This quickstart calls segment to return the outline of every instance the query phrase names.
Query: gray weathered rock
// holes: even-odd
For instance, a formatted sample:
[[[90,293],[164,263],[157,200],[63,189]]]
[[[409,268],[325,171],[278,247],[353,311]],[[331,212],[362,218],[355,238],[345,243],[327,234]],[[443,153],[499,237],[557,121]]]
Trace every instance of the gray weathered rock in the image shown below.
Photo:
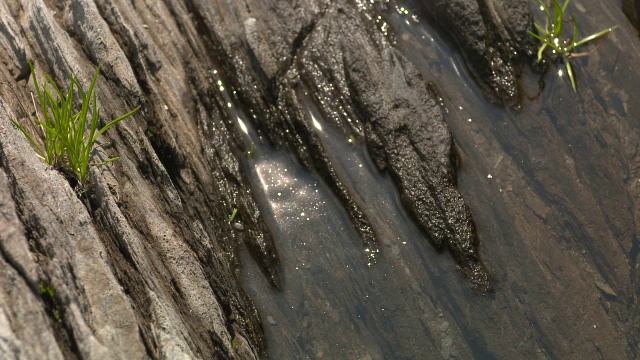
[[[16,359],[45,357],[51,359],[63,359],[62,353],[57,345],[53,327],[45,310],[45,305],[39,298],[39,286],[36,262],[29,250],[28,243],[23,234],[24,230],[17,214],[11,194],[8,180],[4,171],[0,170],[0,249],[2,256],[0,260],[0,280],[1,284],[0,299],[2,306],[0,313],[0,355],[6,359]]]

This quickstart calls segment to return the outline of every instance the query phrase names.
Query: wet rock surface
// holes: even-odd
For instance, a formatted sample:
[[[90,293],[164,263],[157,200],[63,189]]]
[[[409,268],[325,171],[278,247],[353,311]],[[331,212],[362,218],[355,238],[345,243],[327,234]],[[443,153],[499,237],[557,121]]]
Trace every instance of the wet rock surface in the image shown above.
[[[640,31],[640,3],[636,0],[622,0],[622,8],[625,14],[636,29]]]
[[[246,248],[271,287],[265,293],[284,286],[276,243],[248,176],[251,172],[248,158],[258,145],[295,155],[296,162],[323,181],[345,212],[362,243],[357,252],[372,265],[380,248],[390,247],[397,258],[406,251],[392,246],[379,218],[364,211],[370,207],[336,161],[334,146],[318,134],[321,127],[366,148],[378,172],[391,175],[404,208],[421,230],[420,241],[451,253],[458,268],[467,281],[445,284],[446,290],[422,289],[412,275],[420,273],[420,263],[408,262],[399,267],[409,279],[399,286],[420,296],[415,309],[421,325],[404,333],[413,345],[446,358],[491,355],[542,357],[606,354],[606,358],[637,354],[638,239],[633,217],[637,217],[637,163],[633,139],[626,139],[624,150],[612,150],[614,161],[602,167],[584,166],[592,155],[605,165],[609,152],[567,150],[544,166],[533,158],[545,158],[543,139],[551,136],[558,148],[571,127],[552,118],[525,134],[518,125],[464,133],[454,123],[462,158],[484,166],[497,156],[485,147],[475,152],[468,149],[475,140],[509,149],[514,138],[531,145],[504,161],[512,186],[537,190],[517,192],[486,213],[480,207],[488,190],[473,192],[465,182],[465,197],[473,200],[484,236],[504,240],[500,226],[503,216],[518,226],[512,238],[533,240],[495,245],[489,266],[498,276],[500,293],[482,297],[495,286],[480,258],[476,224],[457,187],[459,156],[441,107],[417,68],[379,27],[380,12],[397,4],[386,2],[282,0],[236,2],[195,0],[156,2],[110,0],[12,1],[0,2],[0,270],[0,358],[259,358],[265,345],[263,325],[287,329],[288,321],[265,314],[262,322],[252,301],[239,284],[238,248]],[[30,145],[8,119],[26,123],[32,114],[27,58],[64,86],[72,72],[86,85],[97,64],[104,66],[96,87],[104,121],[141,104],[142,110],[102,136],[97,158],[121,157],[120,161],[92,171],[92,191],[79,198],[63,175],[39,161]],[[437,18],[438,25],[461,50],[473,77],[493,100],[516,107],[521,97],[516,79],[521,54],[532,55],[532,40],[525,35],[532,22],[526,1],[426,1],[419,5]],[[636,128],[594,126],[607,113],[592,111],[578,132],[596,135],[597,143],[609,143]],[[302,290],[313,303],[322,303],[336,327],[352,316],[329,304],[329,296],[307,286]],[[588,259],[572,262],[572,255],[556,249],[547,228],[553,228],[567,247],[582,249],[577,239],[591,238]],[[606,178],[627,184],[614,189],[616,206],[599,206],[594,195]],[[573,281],[569,290],[586,298],[602,291],[605,300],[571,299],[560,314],[553,308],[564,300],[560,276]],[[568,342],[561,341],[576,330],[569,317],[597,330],[597,345],[587,336]],[[581,112],[563,101],[566,92],[550,97],[553,111]],[[543,191],[564,177],[581,181],[577,192],[570,186]],[[368,346],[354,346],[348,358],[382,358],[383,352],[364,356]],[[499,342],[506,334],[534,345],[517,348]],[[503,299],[510,313],[494,316],[495,298]],[[611,112],[634,111],[615,104],[629,97],[616,92]],[[394,294],[398,302],[381,310],[400,315],[404,299]],[[543,290],[546,281],[553,296],[528,293],[527,284]],[[525,282],[531,269],[546,269],[540,280]],[[598,221],[578,211],[581,207],[602,215]],[[316,319],[305,313],[302,326],[313,328]],[[556,330],[547,313],[565,320]],[[467,297],[461,296],[469,285],[477,290]],[[412,336],[431,333],[429,342]],[[590,171],[599,174],[594,180],[582,176]],[[533,321],[542,329],[525,331]],[[539,262],[530,259],[549,255],[550,260]],[[313,355],[322,358],[326,350],[318,349]],[[382,328],[387,319],[374,320]],[[469,170],[477,176],[480,165]]]
[[[459,175],[459,188],[477,220],[484,257],[494,276],[496,296],[484,307],[476,300],[466,312],[462,301],[454,312],[462,311],[473,333],[479,333],[492,355],[531,358],[572,357],[635,358],[638,353],[638,262],[637,221],[638,207],[637,138],[638,102],[626,94],[635,92],[637,73],[628,71],[640,58],[636,31],[627,23],[620,7],[595,1],[571,2],[568,11],[582,21],[581,36],[615,24],[621,26],[587,57],[574,62],[578,80],[578,93],[574,94],[566,78],[558,75],[563,64],[553,65],[543,79],[547,84],[539,99],[525,102],[519,113],[478,102],[477,90],[467,88],[465,78],[457,73],[458,60],[448,67],[432,61],[437,55],[427,32],[418,31],[420,25],[403,27],[404,18],[393,22],[401,35],[397,46],[423,73],[425,78],[438,84],[446,107],[445,116],[458,146],[462,165]],[[518,338],[531,339],[529,345],[515,345]],[[540,77],[532,75],[534,85]]]
[[[518,80],[518,75],[523,65],[530,63],[536,50],[536,44],[526,31],[533,30],[533,22],[528,2],[524,0],[510,0],[506,1],[492,0],[425,0],[412,2],[414,7],[434,24],[438,24],[444,34],[455,44],[462,55],[471,74],[491,101],[517,108],[522,100],[523,95]]]
[[[344,135],[365,142],[380,170],[390,172],[396,179],[403,201],[433,243],[439,248],[448,248],[473,286],[485,293],[491,289],[491,281],[479,258],[477,238],[470,212],[456,189],[454,167],[455,155],[451,136],[439,108],[428,92],[424,81],[416,69],[391,47],[382,33],[376,31],[375,24],[367,18],[368,13],[375,13],[372,6],[361,8],[339,4],[332,4],[323,9],[300,33],[296,50],[281,78],[274,79],[276,107],[272,108],[262,100],[270,95],[256,91],[249,92],[251,102],[259,109],[256,113],[270,115],[254,121],[256,128],[273,144],[284,145],[295,151],[302,164],[320,174],[344,204],[363,239],[365,246],[370,249],[377,248],[375,235],[360,207],[343,183],[345,175],[339,174],[326,155],[329,151],[319,138],[315,117],[326,119],[328,125]],[[250,84],[240,84],[239,88],[256,89]]]

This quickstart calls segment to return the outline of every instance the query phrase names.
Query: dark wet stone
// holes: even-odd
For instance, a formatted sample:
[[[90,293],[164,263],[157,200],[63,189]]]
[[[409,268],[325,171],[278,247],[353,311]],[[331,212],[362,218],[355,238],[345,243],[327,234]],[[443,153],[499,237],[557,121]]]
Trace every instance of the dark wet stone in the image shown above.
[[[640,31],[640,1],[636,0],[622,0],[622,7],[623,11],[635,28]]]
[[[485,292],[492,288],[490,277],[480,262],[477,235],[470,212],[455,186],[455,152],[451,135],[443,118],[439,107],[429,94],[426,84],[415,68],[392,50],[380,57],[372,57],[359,50],[359,46],[343,46],[347,81],[355,104],[365,122],[365,136],[370,140],[370,146],[385,149],[375,161],[391,172],[398,185],[403,202],[429,236],[430,241],[439,248],[448,248],[473,286]]]
[[[518,108],[522,96],[518,82],[518,72],[523,63],[529,63],[536,50],[536,44],[526,31],[533,30],[533,21],[527,0],[422,0],[417,2],[424,16],[439,27],[442,33],[454,43],[464,58],[467,68],[491,101]]]

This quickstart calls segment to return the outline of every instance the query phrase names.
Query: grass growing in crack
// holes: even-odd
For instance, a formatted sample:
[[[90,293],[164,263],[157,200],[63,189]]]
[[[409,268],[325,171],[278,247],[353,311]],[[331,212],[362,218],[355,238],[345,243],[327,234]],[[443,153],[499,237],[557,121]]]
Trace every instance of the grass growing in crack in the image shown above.
[[[40,283],[40,290],[41,296],[45,297],[49,297],[50,299],[54,299],[55,297],[55,292],[54,288],[50,285],[44,283],[46,282],[42,281]]]
[[[51,309],[54,319],[59,322],[61,321],[61,314],[58,310],[55,305],[56,301],[55,294],[55,290],[51,284],[46,284],[43,280],[40,283],[40,293],[43,300]]]
[[[29,63],[40,107],[40,117],[36,108],[35,122],[41,131],[39,135],[41,142],[37,141],[34,135],[29,133],[25,128],[14,119],[10,119],[31,143],[35,147],[38,154],[47,164],[62,170],[77,180],[79,192],[85,192],[89,174],[89,166],[95,165],[100,167],[120,158],[115,157],[96,164],[90,163],[95,143],[98,137],[116,124],[132,115],[140,109],[139,107],[109,122],[99,129],[99,110],[97,106],[97,96],[94,89],[100,70],[99,65],[86,92],[73,74],[71,75],[69,89],[65,93],[59,88],[48,74],[44,73],[45,81],[41,86],[38,81],[33,64]],[[80,100],[78,105],[76,99]]]
[[[237,214],[238,210],[239,209],[235,208],[234,209],[232,213],[229,217],[229,223],[231,223],[235,218]]]
[[[575,57],[588,55],[591,52],[581,53],[574,53],[575,49],[579,46],[588,43],[609,33],[615,29],[617,25],[606,29],[599,32],[578,40],[578,33],[579,31],[576,18],[572,14],[573,31],[572,38],[565,38],[564,33],[565,13],[571,0],[567,0],[561,7],[558,0],[553,0],[553,11],[549,0],[546,6],[543,0],[537,0],[546,16],[546,25],[542,26],[537,23],[534,24],[539,34],[529,31],[529,34],[540,41],[541,45],[538,51],[538,63],[542,60],[544,54],[547,49],[551,49],[553,53],[557,58],[561,58],[565,65],[567,74],[570,80],[574,92],[577,92],[574,73],[571,64],[571,59]]]

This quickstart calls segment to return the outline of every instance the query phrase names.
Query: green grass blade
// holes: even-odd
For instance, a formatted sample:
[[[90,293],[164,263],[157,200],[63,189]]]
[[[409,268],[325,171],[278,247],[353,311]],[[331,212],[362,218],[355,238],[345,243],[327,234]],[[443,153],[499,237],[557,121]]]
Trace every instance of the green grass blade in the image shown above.
[[[93,90],[91,86],[89,92],[81,92],[82,106],[80,113],[80,118],[76,125],[76,128],[78,132],[75,139],[76,147],[76,153],[78,157],[74,165],[75,170],[79,175],[82,180],[86,177],[88,158],[90,154],[91,144],[87,144],[85,135],[87,128],[87,117],[91,105],[90,102]]]
[[[103,127],[96,135],[94,139],[95,140],[96,139],[112,126],[119,122],[136,113],[141,107],[139,106],[134,109],[128,113],[114,120],[113,120]]]
[[[95,93],[94,92],[93,107],[92,118],[91,122],[90,133],[88,139],[89,145],[92,145],[94,141],[97,136],[95,136],[96,131],[98,131],[99,121],[99,111],[97,107],[97,97]]]
[[[40,110],[43,112],[42,116],[44,116],[46,121],[47,114],[46,111],[46,107],[43,94],[38,83],[37,77],[35,71],[32,64],[30,63],[32,74],[34,80],[34,84],[36,89],[36,92],[40,106]]]
[[[85,174],[88,174],[89,161],[95,140],[94,135],[97,129],[99,120],[99,110],[97,106],[97,96],[95,92],[93,94],[93,107],[90,131],[87,141],[84,145],[83,162],[82,164]]]
[[[115,157],[107,160],[98,164],[96,164],[96,167],[99,168],[110,163],[114,161],[116,161],[120,159],[120,157]]]
[[[28,61],[33,79],[36,90],[37,96],[38,96],[38,100],[42,108],[42,98],[40,90],[40,87],[38,82],[37,77],[33,63],[30,61]]]
[[[44,142],[45,147],[43,152],[45,160],[47,164],[52,166],[56,164],[57,160],[56,153],[56,142],[59,136],[58,132],[53,128],[49,125],[37,118],[35,120],[38,125],[42,128],[45,135]]]
[[[237,214],[238,210],[239,209],[235,208],[234,209],[232,213],[229,217],[229,223],[231,223],[235,218]]]
[[[572,14],[572,20],[574,28],[573,33],[573,37],[571,42],[568,47],[565,48],[565,52],[569,52],[573,49],[575,48],[577,42],[578,32],[579,32],[576,18]]]
[[[49,134],[55,137],[57,137],[59,136],[57,131],[53,128],[48,125],[42,121],[40,119],[36,118],[36,122],[45,130],[45,133]]]
[[[562,35],[562,30],[564,18],[564,14],[558,0],[553,0],[554,6],[554,12],[553,31],[549,32],[552,33],[554,37],[557,37]]]
[[[87,168],[88,158],[90,150],[90,145],[85,144],[85,134],[87,125],[86,122],[89,106],[89,102],[91,98],[91,94],[87,94],[82,86],[74,76],[73,80],[76,84],[81,101],[81,108],[78,114],[78,119],[74,122],[75,126],[74,147],[74,161],[72,162],[73,170],[77,177],[80,184],[84,184],[87,177]],[[90,86],[90,91],[92,91],[92,87]],[[89,151],[85,150],[89,147]]]
[[[549,33],[540,25],[536,23],[534,23],[534,25],[536,28],[539,34],[543,36],[544,37],[548,37],[549,35]]]
[[[542,60],[543,54],[546,49],[548,45],[545,43],[539,48],[538,53],[538,58],[537,62],[539,63]]]
[[[50,119],[50,127],[48,137],[51,141],[52,146],[53,146],[56,159],[59,165],[64,165],[64,163],[68,157],[67,149],[69,142],[69,120],[65,113],[65,109],[67,105],[65,102],[65,98],[55,99],[53,95],[47,90],[45,90],[45,95],[48,100],[48,105],[52,115]],[[55,130],[55,137],[51,130],[51,129]]]
[[[60,141],[59,137],[60,133],[58,124],[59,110],[58,104],[56,100],[45,86],[43,89],[43,111],[45,119],[43,123],[40,124],[43,128],[45,135],[45,150],[52,164],[57,163],[62,156],[60,149]]]
[[[529,34],[535,38],[539,40],[544,44],[550,47],[554,50],[559,53],[562,53],[562,51],[553,43],[547,39],[545,38],[543,38],[534,33],[530,31],[529,30]]]
[[[46,157],[46,155],[42,148],[29,133],[30,132],[27,132],[25,128],[20,125],[15,119],[10,119],[11,121],[24,135],[36,149],[39,156],[46,160],[45,155]]]
[[[36,92],[40,106],[41,111],[44,118],[44,123],[50,124],[49,114],[48,113],[45,98],[43,94],[44,86],[42,89],[38,81],[34,66],[32,62],[28,61],[36,90]],[[45,162],[50,165],[54,165],[55,161],[51,153],[52,149],[47,146],[49,137],[48,137],[46,131],[44,134],[45,139],[44,143],[45,147],[43,154],[45,155]]]
[[[575,43],[575,47],[579,46],[588,42],[596,39],[605,35],[606,35],[618,27],[618,25],[615,25],[615,26],[608,28],[597,33],[591,35]]]
[[[87,128],[87,117],[90,107],[90,102],[93,94],[93,90],[95,83],[97,79],[98,73],[96,72],[93,77],[87,92],[82,91],[81,94],[82,105],[80,115],[80,121],[77,125],[77,127],[79,134],[76,139],[77,144],[78,148],[86,146],[84,134]],[[99,72],[99,66],[98,69]]]
[[[86,128],[86,123],[87,115],[89,111],[90,107],[90,102],[92,98],[94,88],[100,69],[100,65],[96,71],[90,83],[89,90],[85,93],[82,89],[81,93],[82,105],[80,117],[81,117],[83,135]],[[78,87],[82,88],[81,86]]]
[[[577,93],[577,89],[571,64],[569,59],[565,58],[565,62],[567,73],[567,74],[569,77],[573,90]]]
[[[59,104],[57,100],[51,93],[46,90],[45,91],[45,100],[48,105],[48,107],[51,111],[52,116],[53,114],[53,119],[56,120],[60,118],[60,108]],[[53,121],[55,122],[52,122],[53,126],[58,126],[57,122]]]
[[[64,95],[60,89],[53,80],[47,73],[43,73],[43,74],[49,85],[51,85],[56,92],[59,97],[59,98],[63,98]]]
[[[544,4],[543,0],[538,0],[538,1],[541,6],[541,8],[544,12],[546,16],[547,22],[547,24],[550,24],[551,22],[551,17],[549,11],[549,10],[545,4]]]
[[[72,80],[75,84],[78,90],[80,97],[80,99],[84,99],[85,97],[85,93],[83,88],[81,84],[78,82],[77,77],[73,76]]]
[[[101,67],[101,65],[99,65],[91,81],[89,89],[87,93],[87,97],[90,98],[92,93],[100,71]]]
[[[73,117],[72,115],[73,111],[74,82],[72,81],[71,81],[67,95],[64,100],[63,113],[62,115],[64,119],[69,119]],[[66,128],[70,130],[73,128],[69,125],[71,125],[69,121],[65,121]],[[73,136],[73,133],[70,133],[71,137]]]
[[[93,147],[95,141],[94,137],[98,127],[99,119],[99,110],[97,107],[97,95],[93,92],[93,107],[89,133],[88,137],[86,138],[86,142],[83,142],[84,146],[85,146],[84,151],[84,158],[86,166],[88,166],[90,154]]]

